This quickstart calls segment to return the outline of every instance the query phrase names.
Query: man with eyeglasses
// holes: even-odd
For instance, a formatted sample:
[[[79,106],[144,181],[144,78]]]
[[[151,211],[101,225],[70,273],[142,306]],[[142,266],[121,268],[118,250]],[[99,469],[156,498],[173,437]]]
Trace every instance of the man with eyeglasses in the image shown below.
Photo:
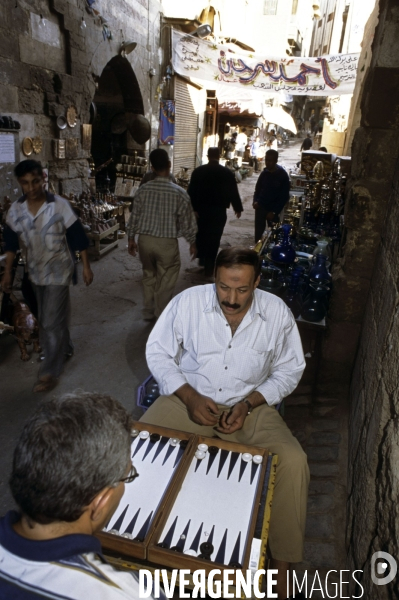
[[[15,449],[10,484],[11,492],[20,511],[10,511],[0,521],[0,598],[27,600],[44,598],[75,600],[102,599],[139,599],[139,581],[134,573],[117,571],[102,558],[100,542],[93,535],[104,527],[116,509],[124,492],[124,484],[133,480],[138,475],[131,462],[131,417],[120,403],[106,395],[78,392],[42,403],[26,424]]]

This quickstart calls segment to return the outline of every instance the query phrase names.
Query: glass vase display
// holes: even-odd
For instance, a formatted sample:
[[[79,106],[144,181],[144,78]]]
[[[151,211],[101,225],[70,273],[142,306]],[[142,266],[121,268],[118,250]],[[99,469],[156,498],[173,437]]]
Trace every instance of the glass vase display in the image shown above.
[[[309,294],[303,304],[301,312],[301,317],[305,320],[313,323],[321,321],[325,316],[327,311],[326,298],[326,287],[317,285],[310,284],[309,289]]]
[[[295,261],[296,255],[295,251],[293,247],[289,236],[291,229],[291,225],[285,223],[281,228],[283,234],[283,238],[281,242],[274,246],[271,252],[271,257],[273,261],[280,263],[291,264]]]
[[[316,254],[316,263],[311,269],[309,273],[309,280],[315,280],[318,282],[328,282],[331,280],[331,276],[326,266],[327,257],[323,254]]]

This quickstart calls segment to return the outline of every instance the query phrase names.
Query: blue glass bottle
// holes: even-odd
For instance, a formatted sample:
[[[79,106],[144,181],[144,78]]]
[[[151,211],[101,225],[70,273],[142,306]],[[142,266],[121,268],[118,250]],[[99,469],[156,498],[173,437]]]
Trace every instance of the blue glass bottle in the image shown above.
[[[290,282],[288,287],[284,293],[282,298],[293,314],[294,318],[298,318],[301,312],[301,293],[299,288],[301,273],[302,272],[294,270],[292,274]]]
[[[294,248],[292,246],[289,235],[291,230],[291,225],[285,224],[281,227],[283,234],[283,240],[279,244],[275,245],[271,252],[271,257],[273,261],[280,263],[290,264],[295,261],[296,255]]]
[[[309,294],[303,304],[301,312],[301,317],[307,321],[312,322],[318,322],[322,320],[325,316],[327,311],[325,300],[326,291],[324,287],[313,284],[309,286]]]
[[[326,281],[331,281],[331,276],[326,266],[327,256],[319,253],[316,257],[316,262],[309,272],[309,280],[315,280],[319,282]]]

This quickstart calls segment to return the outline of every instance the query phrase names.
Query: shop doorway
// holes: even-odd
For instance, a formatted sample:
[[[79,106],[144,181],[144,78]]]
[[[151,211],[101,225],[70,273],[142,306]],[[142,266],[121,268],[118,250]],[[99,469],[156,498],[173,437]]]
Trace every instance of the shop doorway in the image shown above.
[[[143,150],[144,146],[137,144],[130,134],[128,128],[129,122],[134,115],[144,115],[143,100],[136,76],[127,58],[120,56],[116,56],[110,60],[104,69],[98,82],[98,87],[91,107],[92,135],[92,143],[91,152],[96,168],[113,159],[105,168],[99,171],[96,176],[97,191],[114,190],[116,178],[116,165],[121,162],[121,156],[135,150]]]

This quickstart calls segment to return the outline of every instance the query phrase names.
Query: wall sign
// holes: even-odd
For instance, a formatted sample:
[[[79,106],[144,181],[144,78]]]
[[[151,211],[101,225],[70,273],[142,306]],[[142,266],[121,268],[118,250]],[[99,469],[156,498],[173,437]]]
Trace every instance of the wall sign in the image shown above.
[[[16,158],[15,157],[15,147],[14,138],[13,134],[9,134],[1,133],[0,136],[0,163],[15,163]]]

